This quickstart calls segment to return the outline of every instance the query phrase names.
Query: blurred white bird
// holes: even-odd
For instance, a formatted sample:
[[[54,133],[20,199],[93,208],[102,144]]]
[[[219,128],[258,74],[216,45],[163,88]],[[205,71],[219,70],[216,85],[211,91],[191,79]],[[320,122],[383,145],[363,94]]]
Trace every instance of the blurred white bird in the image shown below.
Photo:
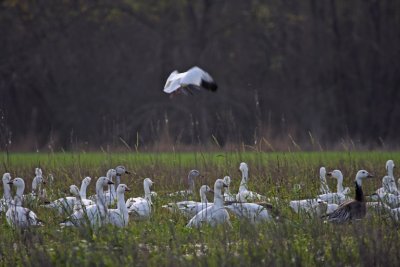
[[[181,73],[175,70],[171,73],[167,80],[164,88],[164,92],[173,96],[181,94],[187,95],[189,94],[193,94],[193,91],[207,90],[215,92],[218,87],[212,77],[206,72],[200,68],[195,66],[185,72]]]

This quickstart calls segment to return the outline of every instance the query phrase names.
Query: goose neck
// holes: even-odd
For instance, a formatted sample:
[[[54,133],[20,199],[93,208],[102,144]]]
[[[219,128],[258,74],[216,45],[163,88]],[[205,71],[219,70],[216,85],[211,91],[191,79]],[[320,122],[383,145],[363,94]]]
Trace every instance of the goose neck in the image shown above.
[[[206,192],[204,190],[200,190],[200,194],[201,202],[204,203],[208,203],[208,201],[206,196]]]
[[[394,177],[393,171],[393,167],[392,166],[388,166],[388,171],[387,169],[388,175],[388,176],[393,177]]]
[[[224,201],[221,193],[221,189],[219,189],[215,188],[214,191],[214,206],[219,207],[223,207],[224,203]]]
[[[82,199],[86,199],[87,185],[85,182],[82,182],[79,194]]]

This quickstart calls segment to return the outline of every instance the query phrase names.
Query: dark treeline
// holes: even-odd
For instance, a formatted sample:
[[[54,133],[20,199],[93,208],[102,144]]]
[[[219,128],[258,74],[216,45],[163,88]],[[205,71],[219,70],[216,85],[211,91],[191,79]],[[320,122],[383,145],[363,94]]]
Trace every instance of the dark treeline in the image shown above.
[[[221,146],[239,142],[252,145],[264,139],[277,147],[282,143],[309,144],[311,139],[327,148],[344,140],[351,140],[367,147],[395,144],[400,140],[400,63],[400,0],[309,0],[299,1],[277,0],[259,1],[225,0],[103,0],[95,1],[3,0],[0,5],[0,126],[2,149],[31,149],[48,147],[70,149],[77,145],[89,148],[129,146],[151,146],[157,144],[209,144],[218,142]],[[183,71],[196,64],[208,71],[219,84],[219,92],[171,99],[162,92],[165,80],[173,70]]]

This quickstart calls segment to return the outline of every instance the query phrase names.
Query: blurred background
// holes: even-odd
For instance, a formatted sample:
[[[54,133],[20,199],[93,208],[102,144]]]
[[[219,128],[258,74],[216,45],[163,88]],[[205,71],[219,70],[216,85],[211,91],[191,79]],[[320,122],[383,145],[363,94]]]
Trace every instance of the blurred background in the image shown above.
[[[400,64],[400,0],[308,0],[300,1],[278,0],[101,0],[95,1],[3,0],[0,4],[0,128],[1,150],[20,151],[127,149],[167,150],[173,147],[182,150],[189,150],[199,146],[211,149],[216,147],[227,148],[240,145],[255,146],[268,150],[300,149],[304,150],[337,149],[352,147],[359,149],[394,149],[400,140]],[[166,79],[173,70],[185,71],[196,64],[210,73],[219,85],[217,93],[203,92],[194,96],[182,96],[171,99],[162,92]]]

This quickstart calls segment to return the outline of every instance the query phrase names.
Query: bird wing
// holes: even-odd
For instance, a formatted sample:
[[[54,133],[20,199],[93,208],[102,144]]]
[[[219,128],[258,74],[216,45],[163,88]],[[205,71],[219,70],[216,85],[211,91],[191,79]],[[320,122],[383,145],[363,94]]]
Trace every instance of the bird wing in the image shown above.
[[[171,93],[175,91],[181,87],[181,81],[183,77],[184,77],[186,73],[178,73],[177,71],[173,71],[168,78],[164,87],[164,92],[167,93]]]

